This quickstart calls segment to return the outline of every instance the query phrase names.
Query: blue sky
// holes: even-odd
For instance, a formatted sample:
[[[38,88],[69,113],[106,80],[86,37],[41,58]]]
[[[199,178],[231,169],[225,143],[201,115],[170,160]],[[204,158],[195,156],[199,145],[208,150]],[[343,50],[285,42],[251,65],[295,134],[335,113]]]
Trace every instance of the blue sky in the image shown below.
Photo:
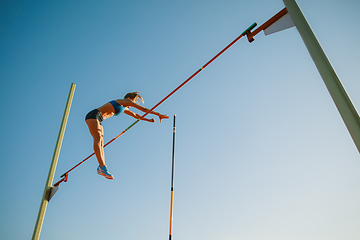
[[[158,108],[159,112],[177,116],[174,222],[173,239],[241,239],[312,240],[359,239],[360,211],[360,156],[297,30],[293,28],[266,37],[261,32],[250,45],[244,37]],[[0,50],[1,106],[6,114],[1,119],[1,146],[3,169],[0,178],[0,239],[27,239],[31,238],[69,89],[72,82],[77,84],[54,181],[60,180],[60,175],[92,153],[92,140],[84,120],[86,113],[112,99],[122,98],[127,92],[140,91],[148,108],[152,107],[202,66],[254,22],[261,24],[285,7],[282,1],[201,0],[167,1],[0,1]],[[92,158],[71,173],[67,183],[63,183],[48,206],[40,239],[164,239],[168,239],[170,192],[172,132],[172,119],[161,123],[140,122],[105,149],[106,162],[115,179],[110,181],[96,174],[97,160]],[[360,107],[360,66],[359,0],[297,0],[299,5],[356,107]],[[105,141],[109,141],[135,120],[123,115],[104,121]]]

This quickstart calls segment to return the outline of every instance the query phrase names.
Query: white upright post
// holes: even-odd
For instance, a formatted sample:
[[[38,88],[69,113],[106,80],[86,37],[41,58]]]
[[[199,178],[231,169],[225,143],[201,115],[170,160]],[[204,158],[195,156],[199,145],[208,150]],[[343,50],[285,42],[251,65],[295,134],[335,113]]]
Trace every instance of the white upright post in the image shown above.
[[[39,239],[47,206],[50,192],[54,176],[59,155],[66,126],[68,118],[73,97],[76,85],[72,82],[66,105],[61,124],[58,136],[49,171],[46,183],[41,202],[36,222],[33,233],[32,240],[37,240]]]
[[[359,152],[360,152],[360,119],[359,114],[348,95],[336,73],[323,50],[312,30],[300,9],[295,0],[283,0],[290,15],[304,42],[325,84],[338,109],[343,120]]]

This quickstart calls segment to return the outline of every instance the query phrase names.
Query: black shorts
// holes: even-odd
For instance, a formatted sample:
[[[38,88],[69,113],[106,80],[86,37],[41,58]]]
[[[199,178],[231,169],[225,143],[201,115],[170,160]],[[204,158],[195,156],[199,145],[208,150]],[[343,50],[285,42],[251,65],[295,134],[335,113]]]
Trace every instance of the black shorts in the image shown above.
[[[99,121],[100,125],[102,125],[103,117],[99,110],[97,109],[95,109],[91,111],[86,115],[85,120],[90,119],[97,119]]]

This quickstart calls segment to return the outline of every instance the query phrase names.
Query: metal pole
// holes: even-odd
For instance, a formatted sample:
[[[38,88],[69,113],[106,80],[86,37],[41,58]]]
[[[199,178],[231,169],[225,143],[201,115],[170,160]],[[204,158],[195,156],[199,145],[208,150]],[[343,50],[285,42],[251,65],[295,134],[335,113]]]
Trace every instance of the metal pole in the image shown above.
[[[175,135],[176,129],[175,124],[176,116],[174,113],[173,128],[173,139],[172,156],[172,167],[171,184],[171,193],[170,210],[170,219],[169,236],[169,240],[171,240],[172,236],[172,230],[173,212],[173,200],[174,182],[174,172],[175,154]]]
[[[358,150],[360,153],[360,119],[359,114],[348,95],[336,73],[323,50],[321,46],[308,23],[295,0],[283,0],[289,13],[301,36],[317,68],[330,94],[333,99],[348,130],[349,131]]]
[[[33,233],[32,240],[37,240],[39,239],[42,226],[47,206],[48,202],[48,198],[52,184],[55,172],[60,151],[65,130],[68,118],[73,97],[76,85],[72,82],[66,105],[61,124],[56,143],[48,175],[43,194],[36,222]]]

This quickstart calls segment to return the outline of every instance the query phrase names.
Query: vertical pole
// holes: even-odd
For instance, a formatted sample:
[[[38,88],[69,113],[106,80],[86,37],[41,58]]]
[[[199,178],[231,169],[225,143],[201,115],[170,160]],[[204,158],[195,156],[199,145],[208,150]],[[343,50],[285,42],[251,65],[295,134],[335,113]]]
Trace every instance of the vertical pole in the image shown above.
[[[169,236],[169,240],[171,240],[172,236],[172,230],[173,212],[173,199],[174,181],[174,172],[175,154],[175,136],[176,128],[175,126],[176,116],[174,113],[173,124],[173,139],[172,156],[172,167],[171,184],[171,192],[170,209],[170,219]]]
[[[342,84],[321,46],[308,23],[295,0],[283,0],[289,13],[301,36],[328,90],[335,103],[346,126],[359,152],[360,152],[360,118],[358,113]]]
[[[73,97],[76,85],[72,82],[66,105],[61,124],[56,143],[48,175],[39,210],[36,222],[33,233],[32,240],[37,240],[39,239],[42,226],[48,202],[48,198],[50,190],[53,180],[60,151],[65,130],[68,118]]]

